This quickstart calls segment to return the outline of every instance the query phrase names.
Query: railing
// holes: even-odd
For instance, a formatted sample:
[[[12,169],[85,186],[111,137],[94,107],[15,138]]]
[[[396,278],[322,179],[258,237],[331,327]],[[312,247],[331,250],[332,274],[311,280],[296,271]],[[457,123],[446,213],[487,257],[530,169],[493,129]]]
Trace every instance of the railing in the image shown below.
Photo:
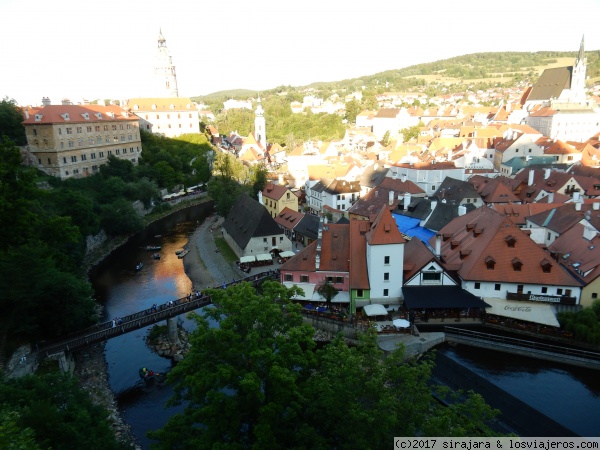
[[[185,297],[159,305],[119,318],[117,322],[111,320],[70,334],[52,342],[38,344],[35,352],[31,353],[39,359],[48,357],[66,351],[73,351],[144,327],[212,304],[212,299],[207,295],[191,294]],[[241,282],[252,282],[256,287],[268,279],[279,279],[279,270],[272,270],[250,276],[231,283],[224,284],[216,288],[223,288]]]
[[[550,354],[566,356],[572,358],[579,358],[594,361],[600,364],[600,353],[573,348],[559,346],[538,342],[525,340],[511,337],[479,332],[452,327],[444,327],[444,331],[447,337],[458,336],[469,340],[480,341],[499,344],[499,346],[510,347],[508,346],[517,347],[523,349],[529,349]]]

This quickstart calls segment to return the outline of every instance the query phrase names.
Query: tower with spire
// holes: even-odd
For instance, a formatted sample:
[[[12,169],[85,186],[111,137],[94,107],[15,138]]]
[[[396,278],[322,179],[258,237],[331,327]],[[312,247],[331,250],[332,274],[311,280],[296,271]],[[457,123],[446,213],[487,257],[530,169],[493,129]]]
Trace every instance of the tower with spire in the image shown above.
[[[258,104],[255,111],[255,130],[254,132],[256,141],[261,145],[263,150],[266,150],[266,125],[264,115],[264,111],[261,104],[260,94],[258,97]]]
[[[175,67],[172,62],[172,59],[168,51],[166,40],[163,35],[161,30],[159,30],[158,43],[158,50],[155,71],[155,75],[157,82],[157,97],[178,97],[178,91]]]
[[[572,70],[571,85],[570,89],[571,93],[571,101],[574,102],[585,103],[585,85],[586,73],[587,59],[584,52],[584,36],[582,36],[581,42],[577,58]]]

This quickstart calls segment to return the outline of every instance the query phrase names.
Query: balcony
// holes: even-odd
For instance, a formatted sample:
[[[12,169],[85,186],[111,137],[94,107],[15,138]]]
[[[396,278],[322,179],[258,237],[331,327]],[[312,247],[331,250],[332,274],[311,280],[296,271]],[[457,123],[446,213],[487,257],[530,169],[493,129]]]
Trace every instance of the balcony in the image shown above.
[[[576,305],[576,298],[563,295],[564,296],[553,296],[542,294],[532,294],[513,292],[507,292],[506,300],[527,301],[541,302],[546,303],[555,303],[571,305]]]

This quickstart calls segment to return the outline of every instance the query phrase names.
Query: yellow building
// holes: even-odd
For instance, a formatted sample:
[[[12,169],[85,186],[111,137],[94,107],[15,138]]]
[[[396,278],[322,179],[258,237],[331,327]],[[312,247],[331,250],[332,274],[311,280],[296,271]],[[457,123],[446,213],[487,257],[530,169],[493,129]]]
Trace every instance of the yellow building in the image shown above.
[[[294,211],[298,211],[298,197],[288,188],[284,186],[268,183],[263,191],[259,193],[259,202],[265,206],[272,218],[275,218],[283,209],[287,207]]]
[[[31,155],[32,163],[48,174],[62,178],[87,176],[98,171],[100,165],[107,163],[110,155],[137,163],[142,151],[139,129],[139,118],[133,114],[116,105],[105,106],[95,105],[75,105],[69,104],[51,105],[49,99],[44,98],[42,107],[25,110],[24,126],[28,143],[27,149]]]

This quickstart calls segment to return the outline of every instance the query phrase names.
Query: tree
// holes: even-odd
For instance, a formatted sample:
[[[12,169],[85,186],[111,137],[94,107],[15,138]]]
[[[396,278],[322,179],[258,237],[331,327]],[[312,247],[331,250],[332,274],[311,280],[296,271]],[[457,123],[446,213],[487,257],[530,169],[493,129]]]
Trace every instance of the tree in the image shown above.
[[[382,138],[382,142],[381,140],[382,145],[387,147],[390,143],[391,142],[390,137],[390,131],[388,130],[387,129]]]
[[[0,103],[0,142],[6,139],[6,138],[20,146],[27,144],[25,129],[22,123],[24,119],[23,114],[17,105],[15,100],[5,97]]]
[[[0,447],[4,449],[18,448],[37,449],[81,449],[88,448],[112,450],[128,448],[117,442],[108,421],[108,412],[102,408],[93,404],[87,393],[79,388],[75,379],[68,375],[56,373],[40,376],[28,376],[16,379],[0,380],[0,405],[4,405],[0,414],[0,423],[9,425],[10,441],[5,441],[4,425],[0,426]],[[14,446],[14,436],[27,446],[23,447]]]
[[[297,290],[289,290],[276,282],[264,282],[261,294],[249,283],[241,283],[223,290],[208,290],[215,307],[204,309],[204,315],[192,314],[198,328],[192,332],[190,353],[169,373],[168,381],[175,384],[175,396],[171,403],[186,402],[185,412],[172,417],[162,430],[150,433],[150,437],[159,441],[158,449],[186,448],[207,449],[216,448],[283,448],[282,442],[292,442],[301,425],[297,420],[303,407],[301,380],[307,379],[314,364],[314,330],[302,321],[298,306],[290,304],[289,299]]]
[[[419,135],[420,131],[420,125],[416,125],[411,127],[402,129],[400,131],[403,136],[404,142],[408,142],[412,139],[416,139]]]
[[[497,413],[475,396],[466,393],[466,401],[456,401],[449,409],[438,403],[428,382],[431,374],[432,358],[426,357],[405,363],[402,349],[389,353],[384,359],[373,330],[361,336],[356,347],[348,347],[341,337],[315,352],[314,329],[303,322],[299,306],[289,300],[300,291],[297,287],[288,289],[276,282],[264,282],[259,293],[250,283],[242,283],[223,289],[209,291],[215,307],[205,308],[202,316],[193,314],[198,327],[192,332],[190,353],[169,373],[168,382],[175,384],[171,405],[185,403],[185,411],[172,417],[163,429],[148,434],[158,441],[157,449],[185,448],[276,449],[282,448],[347,449],[361,448],[374,449],[385,448],[395,436],[493,435],[487,424]]]
[[[325,279],[317,286],[316,290],[319,295],[325,299],[329,308],[331,306],[331,302],[334,297],[338,294],[339,290],[333,286],[329,280]]]
[[[361,106],[359,102],[355,99],[353,98],[352,100],[346,103],[346,113],[345,117],[348,121],[350,123],[355,123],[357,115],[361,112]]]
[[[134,233],[141,230],[143,226],[143,222],[141,218],[134,209],[130,201],[122,198],[102,207],[101,222],[102,228],[110,235],[124,235]]]
[[[252,166],[250,170],[250,177],[252,184],[252,188],[251,186],[253,196],[255,199],[258,197],[258,193],[263,191],[267,184],[268,169],[263,163]]]

